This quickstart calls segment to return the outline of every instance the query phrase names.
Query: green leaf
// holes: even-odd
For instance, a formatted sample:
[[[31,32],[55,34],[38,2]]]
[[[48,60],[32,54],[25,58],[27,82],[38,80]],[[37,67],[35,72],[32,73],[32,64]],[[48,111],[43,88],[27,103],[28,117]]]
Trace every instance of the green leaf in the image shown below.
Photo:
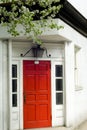
[[[59,13],[60,9],[63,7],[60,3],[59,5],[60,0],[29,0],[21,1],[23,0],[16,1],[18,0],[12,0],[11,8],[9,9],[6,7],[0,7],[1,23],[2,26],[7,26],[8,32],[9,33],[13,36],[15,37],[21,34],[22,33],[28,37],[29,36],[31,36],[34,42],[38,42],[40,44],[42,43],[41,40],[37,39],[39,38],[37,37],[43,33],[42,28],[45,30],[45,28],[56,29],[58,30],[64,27],[60,26],[56,23],[55,23],[53,19],[54,19],[57,13]],[[35,5],[37,4],[41,7],[41,11],[40,9],[35,9],[31,7],[34,5]],[[23,31],[17,30],[18,25],[21,25],[23,27]],[[10,0],[1,0],[3,3],[8,2],[10,2]],[[36,21],[34,21],[35,16],[36,18],[40,17],[40,20]],[[58,3],[56,7],[54,4],[54,3]]]

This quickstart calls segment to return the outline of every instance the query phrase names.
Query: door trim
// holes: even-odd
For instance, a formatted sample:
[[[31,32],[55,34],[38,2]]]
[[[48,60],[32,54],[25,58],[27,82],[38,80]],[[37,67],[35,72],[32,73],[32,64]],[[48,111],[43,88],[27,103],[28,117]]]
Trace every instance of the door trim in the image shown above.
[[[21,86],[19,89],[20,93],[19,91],[19,102],[20,100],[19,108],[20,112],[19,110],[19,129],[23,129],[21,130],[25,129],[23,127],[23,79],[22,81],[23,75],[23,60],[32,60],[30,59],[13,59],[13,62],[18,62],[19,66],[19,86]],[[50,61],[51,65],[51,113],[52,117],[51,115],[52,121],[51,119],[52,123],[52,127],[57,126],[53,124],[55,123],[53,123],[55,118],[54,117],[55,113],[53,112],[54,108],[54,104],[53,106],[54,102],[53,94],[54,96],[54,90],[52,89],[53,87],[53,81],[54,77],[53,79],[53,73],[54,69],[53,68],[55,62],[59,63],[60,62],[64,64],[64,60],[60,59],[62,60],[48,59],[50,60],[45,59],[47,60],[43,59],[44,60],[38,59],[41,61]],[[64,104],[64,109],[66,107]],[[64,116],[65,114],[66,110],[65,112],[64,110]]]

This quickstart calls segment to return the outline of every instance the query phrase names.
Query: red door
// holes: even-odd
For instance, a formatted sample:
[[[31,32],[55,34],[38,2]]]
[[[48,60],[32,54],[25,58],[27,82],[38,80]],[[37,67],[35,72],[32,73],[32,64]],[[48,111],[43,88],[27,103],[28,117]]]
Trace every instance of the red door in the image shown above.
[[[51,98],[50,81],[50,62],[48,61],[41,61],[37,62],[33,61],[23,61],[23,73],[24,95],[24,128],[35,128],[51,126]]]

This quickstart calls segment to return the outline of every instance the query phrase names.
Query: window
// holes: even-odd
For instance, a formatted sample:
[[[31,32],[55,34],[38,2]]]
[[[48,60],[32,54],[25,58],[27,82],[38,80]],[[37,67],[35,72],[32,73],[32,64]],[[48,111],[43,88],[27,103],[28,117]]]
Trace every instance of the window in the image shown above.
[[[12,107],[17,107],[17,65],[12,65]]]
[[[63,66],[61,65],[56,65],[55,68],[55,86],[56,84],[55,88],[56,90],[55,89],[56,93],[56,105],[60,105],[63,104]]]
[[[80,50],[81,48],[75,45],[74,50],[74,60],[75,58],[74,62],[74,66],[75,72],[74,70],[75,76],[74,75],[75,79],[75,90],[81,90],[82,88],[80,81],[81,83],[81,76],[80,72],[81,68],[81,55]]]

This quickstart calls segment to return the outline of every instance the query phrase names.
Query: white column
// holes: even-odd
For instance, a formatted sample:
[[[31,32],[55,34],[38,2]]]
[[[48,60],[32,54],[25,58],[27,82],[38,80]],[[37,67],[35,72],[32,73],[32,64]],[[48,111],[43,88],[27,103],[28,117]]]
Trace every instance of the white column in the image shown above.
[[[12,81],[11,80],[12,76],[11,72],[12,74],[12,66],[11,68],[12,60],[12,41],[10,39],[8,42],[8,84],[9,88],[8,86],[9,92],[9,109],[8,107],[9,111],[9,130],[11,130],[12,126],[11,128],[11,104],[12,104],[11,91]]]
[[[70,118],[70,93],[69,95],[70,91],[69,89],[70,85],[69,80],[70,76],[70,72],[69,61],[70,60],[69,57],[69,43],[66,42],[65,45],[65,97],[66,101],[65,106],[66,104],[65,111],[65,123],[66,127],[70,127],[71,124],[70,123],[69,116]]]
[[[2,100],[3,102],[3,98],[2,85],[2,41],[0,41],[0,130],[1,130],[5,129],[3,127],[3,103]]]
[[[73,48],[73,44],[69,43],[66,42],[65,45],[65,93],[66,103],[65,118],[65,125],[68,127],[72,127],[73,125],[74,116],[73,107],[74,109],[73,102],[74,94],[73,90],[74,86],[74,76],[73,61],[74,63],[73,59],[74,61],[73,56],[73,51],[74,53]]]
[[[8,61],[7,58],[7,41],[3,41],[2,46],[2,84],[3,88],[2,86],[3,98],[3,112],[4,110],[3,115],[3,128],[4,126],[3,130],[7,130],[8,128],[8,115],[9,117],[8,112],[8,73],[7,68],[8,70],[7,61]]]

